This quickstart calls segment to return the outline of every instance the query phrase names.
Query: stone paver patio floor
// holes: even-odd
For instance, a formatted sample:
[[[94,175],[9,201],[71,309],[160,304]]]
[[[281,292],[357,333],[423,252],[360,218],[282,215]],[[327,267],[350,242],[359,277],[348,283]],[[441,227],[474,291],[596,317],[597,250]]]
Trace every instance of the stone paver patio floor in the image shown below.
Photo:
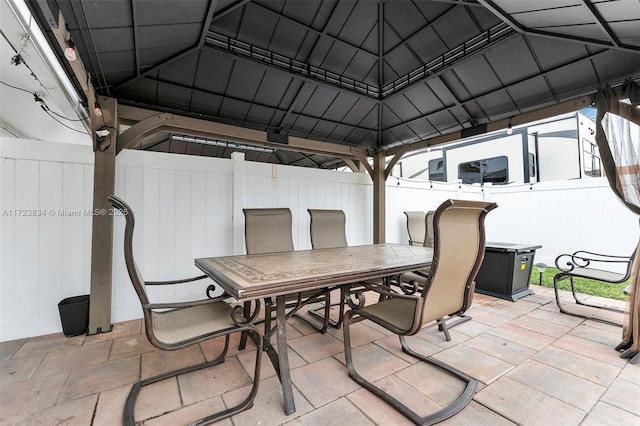
[[[532,285],[535,294],[514,303],[477,294],[469,314],[474,318],[451,329],[452,341],[447,343],[436,328],[427,329],[409,339],[414,349],[448,363],[481,382],[472,402],[461,412],[441,424],[458,425],[640,425],[640,365],[631,365],[613,349],[620,341],[621,327],[559,313],[551,289]],[[214,357],[221,347],[217,340],[172,352],[157,351],[144,336],[142,320],[114,324],[112,333],[68,338],[58,334],[0,343],[0,425],[121,425],[124,402],[132,383],[142,377]],[[260,387],[253,408],[219,423],[223,425],[402,425],[412,423],[349,378],[345,370],[341,330],[332,329],[323,336],[298,317],[288,322],[291,372],[297,411],[288,417],[283,412],[281,387],[265,355]],[[225,362],[204,372],[185,375],[154,384],[141,392],[135,414],[140,425],[171,425],[187,423],[243,399],[250,387],[255,346],[239,352],[235,339]],[[354,357],[358,370],[409,406],[427,414],[453,399],[462,386],[451,377],[402,353],[397,338],[366,320],[353,327]]]

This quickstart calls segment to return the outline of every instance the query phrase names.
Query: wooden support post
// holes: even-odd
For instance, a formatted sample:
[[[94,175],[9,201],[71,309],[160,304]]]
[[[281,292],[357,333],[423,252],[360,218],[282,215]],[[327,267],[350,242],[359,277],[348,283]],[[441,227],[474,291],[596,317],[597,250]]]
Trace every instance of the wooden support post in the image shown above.
[[[385,243],[386,225],[386,218],[385,211],[386,207],[385,168],[385,157],[384,153],[378,153],[374,155],[373,168],[373,223],[374,227],[373,232],[373,240],[374,244]]]
[[[234,152],[230,155],[233,162],[233,175],[232,180],[233,184],[232,195],[232,254],[237,255],[244,254],[244,217],[242,208],[246,206],[245,201],[246,164],[245,159],[245,154],[241,152]]]
[[[96,334],[111,331],[112,260],[113,256],[113,222],[112,207],[106,198],[115,192],[115,169],[117,127],[117,100],[109,98],[100,101],[103,117],[94,117],[93,108],[88,108],[91,112],[94,143],[94,177],[92,231],[90,310],[88,334]],[[107,130],[109,134],[103,137],[98,137],[96,133],[98,129]]]

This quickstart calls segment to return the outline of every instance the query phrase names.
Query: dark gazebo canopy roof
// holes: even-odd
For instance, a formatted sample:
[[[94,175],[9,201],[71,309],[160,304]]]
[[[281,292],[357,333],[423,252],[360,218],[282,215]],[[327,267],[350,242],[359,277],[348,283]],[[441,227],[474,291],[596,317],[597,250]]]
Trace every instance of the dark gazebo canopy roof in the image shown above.
[[[460,131],[470,134],[485,131],[485,125],[597,92],[598,87],[620,84],[626,79],[640,80],[640,2],[633,0],[533,0],[291,1],[225,1],[205,0],[171,1],[100,0],[88,2],[48,0],[48,9],[41,9],[42,1],[29,3],[40,23],[55,44],[47,19],[61,11],[97,93],[118,99],[118,103],[184,115],[269,132],[275,140],[293,136],[368,149],[377,152]],[[204,145],[187,137],[162,132],[141,143],[140,148],[221,157],[240,147],[220,141]],[[283,150],[247,151],[247,159],[312,167],[334,167],[341,162],[334,157]]]

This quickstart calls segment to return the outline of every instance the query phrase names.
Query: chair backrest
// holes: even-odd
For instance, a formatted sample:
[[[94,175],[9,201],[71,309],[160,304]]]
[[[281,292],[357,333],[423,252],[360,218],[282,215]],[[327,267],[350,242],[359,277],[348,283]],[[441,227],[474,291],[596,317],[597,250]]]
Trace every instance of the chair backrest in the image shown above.
[[[108,201],[123,214],[126,222],[124,240],[124,254],[126,267],[131,281],[142,305],[148,305],[149,301],[144,280],[135,262],[133,255],[133,237],[135,222],[135,217],[133,212],[127,203],[115,195],[108,196]],[[146,318],[148,311],[143,309]]]
[[[424,246],[427,247],[433,248],[434,230],[434,221],[435,211],[431,210],[426,213],[425,218],[425,229],[426,229],[424,241]]]
[[[409,237],[409,245],[424,245],[426,232],[425,223],[425,212],[421,211],[405,211],[404,213],[407,218],[407,229]]]
[[[487,214],[498,205],[494,203],[469,201],[463,200],[446,200],[436,211],[434,217],[434,246],[433,261],[428,278],[423,289],[424,300],[422,318],[422,325],[446,316],[466,311],[471,303],[474,289],[473,283],[484,257],[485,239],[484,221]]]
[[[346,218],[345,213],[341,210],[312,209],[308,209],[310,217],[310,233],[312,248],[317,249],[341,247],[346,247],[347,243],[345,230]]]
[[[247,254],[256,254],[294,251],[292,232],[292,215],[290,209],[286,208],[258,208],[256,209],[243,209],[245,220],[245,242]]]

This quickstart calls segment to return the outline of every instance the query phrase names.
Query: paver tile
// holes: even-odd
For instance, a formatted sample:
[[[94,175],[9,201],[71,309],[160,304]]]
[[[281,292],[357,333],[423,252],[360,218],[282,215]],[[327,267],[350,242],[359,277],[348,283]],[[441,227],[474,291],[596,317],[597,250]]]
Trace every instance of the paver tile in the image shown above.
[[[512,365],[517,365],[532,357],[538,351],[487,333],[485,333],[467,341],[464,344],[479,351],[504,361]]]
[[[550,336],[545,335],[541,333],[525,329],[508,323],[487,332],[490,334],[536,350],[540,350],[553,343],[556,339]]]
[[[514,366],[506,362],[468,346],[464,344],[461,344],[436,354],[432,357],[450,366],[485,384],[489,384],[513,368]]]
[[[60,396],[60,401],[67,401],[133,383],[138,380],[140,367],[138,357],[133,357],[121,360],[111,361],[91,366],[82,366],[70,373]]]
[[[408,426],[415,424],[390,405],[366,389],[362,388],[346,396],[354,405],[376,424],[381,425]]]
[[[614,347],[584,338],[575,336],[570,333],[553,342],[553,346],[564,349],[568,351],[622,368],[627,364],[627,360],[620,358],[619,353],[614,350]]]
[[[620,368],[582,355],[559,348],[555,346],[549,346],[532,357],[536,360],[563,371],[588,380],[594,383],[604,386],[608,386],[620,372]]]
[[[87,344],[77,347],[68,347],[64,346],[53,350],[47,353],[45,357],[34,376],[35,377],[42,377],[64,371],[70,371],[78,368],[78,366],[84,366],[100,364],[105,362],[109,359],[112,343],[111,341],[104,341],[93,344]]]
[[[638,402],[638,395],[640,395],[640,385],[635,384],[621,379],[617,379],[613,383],[606,391],[602,397],[601,401],[622,409],[630,412],[640,417],[640,405]]]
[[[348,400],[344,398],[341,398],[285,424],[289,426],[316,425],[337,426],[341,426],[347,423],[351,425],[373,426],[375,424]]]
[[[293,390],[296,412],[287,416],[284,411],[282,389],[278,381],[277,377],[270,377],[260,382],[259,389],[252,408],[235,415],[231,419],[235,425],[278,425],[283,424],[313,410],[313,407],[294,386]],[[223,400],[226,406],[229,407],[237,404],[244,400],[249,393],[249,387],[245,387],[222,395]]]
[[[525,315],[511,321],[509,324],[556,338],[558,338],[571,331],[571,327],[556,324],[535,318],[529,315]]]
[[[333,358],[327,358],[316,362],[296,369],[291,372],[291,377],[294,384],[311,404],[317,408],[337,399],[354,391],[360,386],[348,376],[346,369],[343,364]]]
[[[203,370],[196,371],[178,376],[178,381],[183,403],[188,405],[226,393],[231,391],[252,384],[252,379],[236,357],[226,357],[225,362]]]
[[[640,416],[635,415],[630,412],[611,405],[604,402],[598,402],[590,412],[580,426],[609,426],[632,425],[636,425],[640,424]]]
[[[523,384],[506,376],[496,381],[477,393],[474,399],[490,409],[498,413],[512,421],[522,425],[556,425],[561,424],[578,425],[587,413],[569,404],[559,400],[545,393]]]
[[[0,402],[2,409],[2,416],[3,418],[27,412],[39,410],[46,407],[54,405],[58,399],[69,374],[67,373],[58,373],[47,377],[46,380],[31,378],[33,379],[8,384],[0,387]]]
[[[2,361],[0,365],[0,385],[27,380],[31,378],[41,364],[46,354],[35,354],[35,355],[19,357],[14,359],[7,359]]]
[[[294,350],[307,362],[311,363],[344,351],[344,343],[327,333],[325,334],[321,334],[316,332],[316,333],[303,336],[297,339],[292,340],[288,342],[290,347]]]
[[[587,413],[606,389],[606,387],[602,386],[534,360],[527,360],[507,374],[508,377],[516,380],[528,386],[569,404]]]
[[[79,426],[83,426],[91,424],[94,408],[96,404],[97,395],[92,395],[84,398],[50,406],[37,410],[24,413],[6,418],[3,413],[0,423],[5,426],[29,426],[52,425]]]

